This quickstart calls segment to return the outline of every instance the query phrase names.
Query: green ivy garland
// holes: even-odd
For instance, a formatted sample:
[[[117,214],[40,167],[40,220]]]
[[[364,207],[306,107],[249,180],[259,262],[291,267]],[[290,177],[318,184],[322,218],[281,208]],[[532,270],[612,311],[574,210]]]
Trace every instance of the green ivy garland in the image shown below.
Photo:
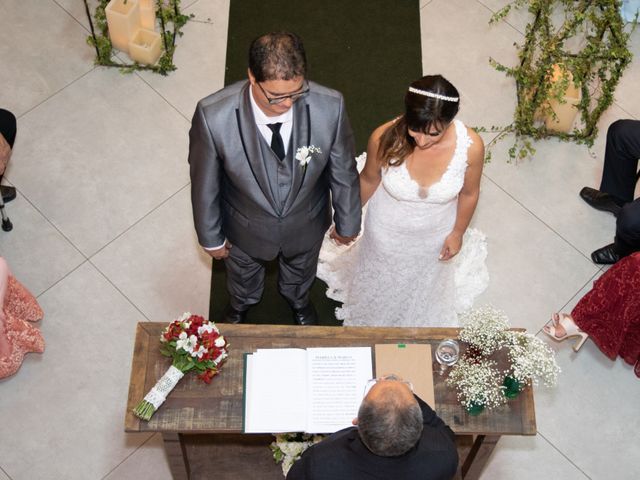
[[[180,13],[180,0],[156,0],[157,9],[156,18],[160,20],[164,51],[156,65],[144,65],[136,62],[132,64],[121,64],[112,60],[113,48],[109,37],[105,9],[110,0],[100,0],[94,15],[95,23],[95,30],[87,0],[84,0],[86,12],[89,20],[91,31],[91,36],[87,37],[87,43],[95,48],[96,52],[95,64],[103,66],[117,67],[124,73],[130,73],[136,70],[149,70],[165,76],[170,72],[177,69],[172,60],[176,48],[175,41],[177,36],[183,36],[182,28],[193,15],[189,16]],[[173,30],[168,29],[169,24],[173,24]]]
[[[564,140],[592,146],[597,133],[597,123],[601,115],[613,102],[615,89],[624,71],[631,61],[632,55],[627,47],[629,34],[624,32],[624,23],[619,12],[620,0],[514,0],[493,15],[489,23],[503,20],[513,8],[527,7],[534,20],[526,26],[525,41],[522,46],[516,45],[520,62],[517,67],[508,67],[490,58],[490,65],[516,80],[517,104],[513,123],[505,127],[478,128],[479,131],[500,132],[498,136],[487,145],[487,162],[491,156],[490,148],[497,141],[511,133],[515,133],[515,143],[509,150],[510,160],[527,157],[536,153],[530,141],[553,136]],[[582,98],[577,107],[581,116],[581,126],[568,133],[549,130],[538,120],[540,115],[556,117],[548,103],[553,98],[564,104],[563,98],[569,84],[569,76],[565,73],[559,82],[551,82],[554,64],[562,65],[564,69],[572,74],[575,85],[581,90]],[[551,19],[552,13],[561,9],[564,13],[564,23],[556,29]],[[565,45],[568,40],[576,40],[577,36],[581,41],[581,47],[578,52]]]

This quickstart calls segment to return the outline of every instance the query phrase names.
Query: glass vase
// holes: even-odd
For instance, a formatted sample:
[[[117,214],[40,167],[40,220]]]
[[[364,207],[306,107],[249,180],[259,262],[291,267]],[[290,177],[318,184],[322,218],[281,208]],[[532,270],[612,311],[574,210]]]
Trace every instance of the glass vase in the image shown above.
[[[511,399],[515,398],[519,395],[522,390],[524,386],[520,381],[513,377],[509,376],[505,376],[503,383],[504,388],[504,394],[507,398]]]
[[[483,412],[485,408],[485,405],[481,403],[471,403],[470,405],[466,407],[466,410],[468,414],[472,416],[476,416]]]

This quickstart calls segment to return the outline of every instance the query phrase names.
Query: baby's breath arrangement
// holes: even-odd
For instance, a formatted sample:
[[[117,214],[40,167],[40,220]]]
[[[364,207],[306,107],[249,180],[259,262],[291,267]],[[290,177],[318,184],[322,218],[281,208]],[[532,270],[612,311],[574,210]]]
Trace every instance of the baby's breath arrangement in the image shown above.
[[[291,467],[302,455],[308,448],[324,439],[325,435],[315,435],[303,433],[283,433],[279,434],[274,434],[276,440],[270,444],[274,459],[276,463],[281,463],[283,474],[286,477]]]
[[[468,311],[459,317],[463,326],[458,338],[469,345],[465,354],[450,371],[447,384],[456,388],[459,401],[470,413],[477,407],[493,408],[505,403],[506,397],[513,398],[527,385],[538,385],[539,381],[548,386],[555,385],[560,371],[553,352],[546,343],[534,336],[525,332],[511,331],[508,318],[505,313],[489,305]],[[499,368],[497,362],[488,357],[501,351],[505,353],[508,361],[506,366]]]
[[[465,408],[469,408],[475,405],[482,405],[488,408],[496,407],[505,403],[506,399],[503,393],[502,381],[505,375],[497,368],[496,362],[488,359],[473,360],[462,358],[455,366],[450,373],[446,381],[447,384],[456,388],[458,392],[458,399]]]
[[[508,355],[511,362],[511,369],[507,374],[518,381],[524,386],[529,384],[538,385],[539,381],[543,381],[544,385],[550,387],[556,385],[558,376],[561,370],[557,364],[552,350],[547,344],[538,338],[530,334],[523,332],[515,332],[511,331],[506,334],[508,346]]]
[[[470,310],[460,316],[460,320],[463,327],[459,335],[460,340],[464,341],[484,355],[489,355],[503,346],[505,339],[505,333],[509,328],[509,324],[508,319],[505,313],[492,307],[487,305],[476,309]]]

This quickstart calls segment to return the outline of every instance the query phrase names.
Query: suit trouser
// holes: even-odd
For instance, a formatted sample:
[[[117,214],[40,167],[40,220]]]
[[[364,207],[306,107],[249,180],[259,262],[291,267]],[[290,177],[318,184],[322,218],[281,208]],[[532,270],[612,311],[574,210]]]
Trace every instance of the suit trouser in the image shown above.
[[[238,311],[245,311],[252,305],[258,304],[264,291],[265,271],[265,260],[253,258],[234,244],[229,252],[229,256],[225,260],[227,279],[227,287],[231,306]],[[281,251],[277,256],[279,265],[278,284],[278,289],[292,308],[299,309],[309,304],[310,290],[316,275],[319,254],[322,243],[322,237],[310,250],[287,258]]]
[[[640,121],[626,119],[617,121],[610,125],[607,135],[603,174],[600,191],[611,194],[623,207],[618,215],[616,226],[615,249],[618,254],[625,256],[636,251],[640,251],[640,199],[634,200],[634,193],[638,177],[637,170],[640,157]]]
[[[618,215],[616,223],[616,234],[614,243],[616,252],[621,256],[625,256],[640,250],[640,197],[632,202],[625,204]]]
[[[603,173],[600,187],[600,191],[608,193],[615,197],[620,204],[634,201],[634,194],[637,178],[637,169],[640,156],[640,121],[634,120],[619,120],[608,126]]]

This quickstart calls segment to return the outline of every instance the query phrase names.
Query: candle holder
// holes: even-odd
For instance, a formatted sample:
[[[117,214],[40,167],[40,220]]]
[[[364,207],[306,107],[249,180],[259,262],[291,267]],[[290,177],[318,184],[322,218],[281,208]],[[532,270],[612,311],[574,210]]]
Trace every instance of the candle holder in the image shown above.
[[[142,29],[139,29],[129,43],[129,56],[136,62],[147,65],[154,65],[158,60],[162,52],[162,43],[160,34],[154,31]]]
[[[137,0],[111,0],[105,8],[105,12],[107,20],[109,35],[112,45],[119,50],[128,53],[130,40],[140,28],[140,7]]]

